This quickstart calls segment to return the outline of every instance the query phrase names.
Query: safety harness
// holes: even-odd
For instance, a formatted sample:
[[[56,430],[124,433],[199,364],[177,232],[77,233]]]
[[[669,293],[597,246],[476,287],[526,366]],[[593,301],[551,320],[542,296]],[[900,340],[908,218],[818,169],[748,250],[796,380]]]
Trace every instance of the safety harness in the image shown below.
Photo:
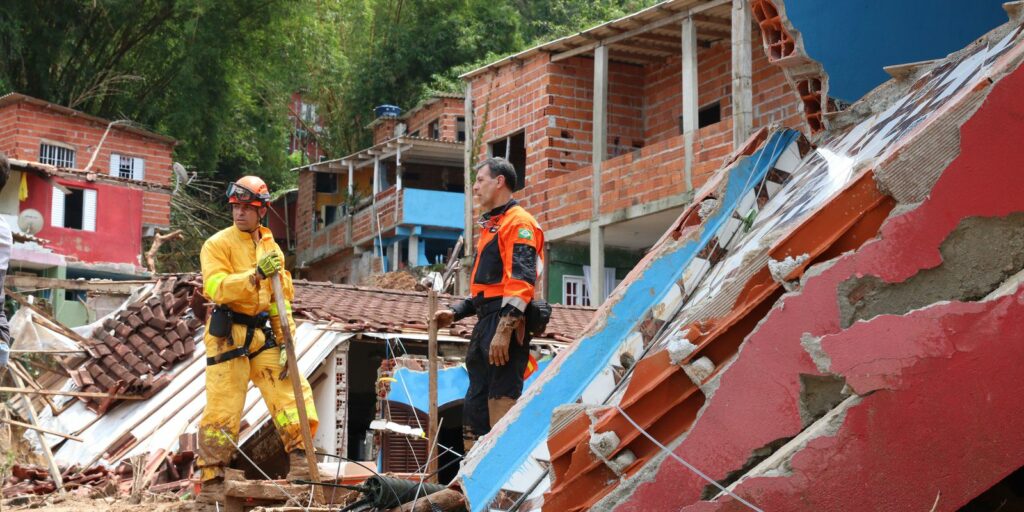
[[[207,357],[207,366],[210,366],[232,360],[236,358],[246,356],[251,360],[267,349],[278,347],[272,328],[268,325],[270,316],[267,312],[252,316],[228,310],[233,324],[241,324],[247,327],[243,346],[211,357]],[[254,352],[250,352],[250,348],[256,329],[261,329],[265,336],[264,346]],[[224,306],[217,306],[223,309]]]

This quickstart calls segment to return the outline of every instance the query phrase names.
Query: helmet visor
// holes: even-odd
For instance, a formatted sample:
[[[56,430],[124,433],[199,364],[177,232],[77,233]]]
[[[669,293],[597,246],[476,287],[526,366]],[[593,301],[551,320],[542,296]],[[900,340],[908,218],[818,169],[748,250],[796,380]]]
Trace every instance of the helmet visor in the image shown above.
[[[269,202],[270,198],[268,194],[258,194],[242,186],[232,182],[228,187],[226,195],[230,203],[238,203],[251,204],[255,206],[264,206]]]

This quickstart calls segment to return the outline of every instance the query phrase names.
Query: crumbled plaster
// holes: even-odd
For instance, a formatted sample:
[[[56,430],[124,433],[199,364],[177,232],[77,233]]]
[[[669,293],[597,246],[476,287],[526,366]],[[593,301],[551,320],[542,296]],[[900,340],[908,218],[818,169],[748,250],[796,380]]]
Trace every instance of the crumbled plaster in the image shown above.
[[[699,218],[703,221],[705,221],[714,214],[717,210],[719,205],[719,200],[712,198],[708,198],[701,202],[699,207],[698,214]]]
[[[698,348],[686,338],[690,331],[687,329],[675,334],[668,342],[667,349],[669,354],[670,360],[673,365],[678,365],[693,353]]]
[[[818,370],[823,373],[828,373],[831,365],[831,360],[829,356],[823,349],[821,345],[821,338],[813,336],[808,333],[804,333],[801,337],[800,342],[804,349],[810,356]]]
[[[702,357],[689,364],[683,366],[683,370],[695,385],[699,386],[712,375],[715,369],[714,363],[707,357]]]
[[[839,286],[838,300],[842,325],[845,329],[858,320],[867,320],[883,314],[901,315],[926,306],[944,301],[974,301],[982,299],[1010,277],[1024,269],[1024,211],[1002,217],[972,217],[963,219],[942,243],[940,249],[942,263],[934,268],[926,269],[900,283],[887,283],[875,276],[852,277]]]
[[[788,256],[782,260],[769,259],[768,264],[769,271],[773,279],[784,287],[787,292],[792,292],[797,290],[799,286],[799,281],[787,281],[786,277],[809,260],[810,256],[807,252],[796,257]]]

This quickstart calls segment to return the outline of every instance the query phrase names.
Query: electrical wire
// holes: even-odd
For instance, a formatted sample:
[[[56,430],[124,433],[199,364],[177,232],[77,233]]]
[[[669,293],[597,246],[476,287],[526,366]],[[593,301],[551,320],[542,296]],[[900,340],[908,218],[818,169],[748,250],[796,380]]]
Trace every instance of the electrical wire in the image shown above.
[[[703,479],[749,508],[757,512],[762,512],[764,511],[746,500],[730,491],[719,483],[682,458],[656,439],[638,424],[620,407],[616,405],[616,408],[623,417],[635,428],[643,435],[662,450],[662,452],[682,464],[698,476]]]

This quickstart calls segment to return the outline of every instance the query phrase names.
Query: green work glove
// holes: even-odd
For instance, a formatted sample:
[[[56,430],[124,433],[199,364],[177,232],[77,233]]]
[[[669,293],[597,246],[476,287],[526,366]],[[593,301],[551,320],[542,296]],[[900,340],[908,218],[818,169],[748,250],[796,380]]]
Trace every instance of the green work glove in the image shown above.
[[[275,250],[264,255],[258,262],[257,272],[261,274],[261,278],[267,278],[272,276],[281,270],[282,266],[280,256]]]

